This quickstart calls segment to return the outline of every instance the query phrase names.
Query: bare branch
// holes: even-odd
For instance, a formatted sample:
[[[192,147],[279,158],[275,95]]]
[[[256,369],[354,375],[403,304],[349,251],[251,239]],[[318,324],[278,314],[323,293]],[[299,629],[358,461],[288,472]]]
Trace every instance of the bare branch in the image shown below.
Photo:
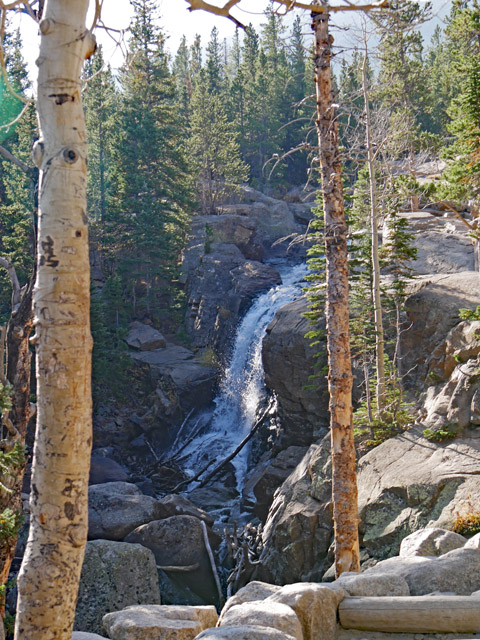
[[[230,9],[232,8],[240,2],[240,0],[230,0],[222,7],[218,7],[202,0],[186,0],[190,6],[188,9],[189,11],[202,10],[221,16],[225,17],[233,21],[236,25],[238,27],[245,29],[246,27],[238,20],[230,14]]]
[[[29,175],[33,172],[33,168],[28,166],[24,162],[17,158],[9,151],[7,149],[0,145],[0,155],[14,164],[27,174]]]

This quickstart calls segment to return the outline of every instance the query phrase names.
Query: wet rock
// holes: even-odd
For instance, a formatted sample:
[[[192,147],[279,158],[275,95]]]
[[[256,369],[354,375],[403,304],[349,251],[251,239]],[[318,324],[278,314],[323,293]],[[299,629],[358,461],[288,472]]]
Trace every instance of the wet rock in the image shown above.
[[[469,595],[480,589],[480,552],[476,549],[455,549],[439,557],[402,557],[396,556],[380,562],[374,567],[365,571],[367,575],[372,574],[389,576],[393,574],[403,577],[409,585],[411,595],[425,595],[434,591],[445,592],[453,592],[458,595]]]
[[[166,341],[163,335],[157,330],[151,326],[137,321],[130,324],[130,330],[126,340],[127,343],[131,348],[142,351],[150,351],[166,347]]]
[[[265,521],[276,490],[297,466],[307,452],[307,447],[291,446],[282,451],[274,458],[270,460],[268,452],[264,457],[249,475],[244,490],[244,497],[253,494],[254,513],[263,521]]]
[[[454,549],[461,548],[466,544],[466,538],[454,532],[438,528],[425,528],[414,532],[403,539],[400,548],[399,555],[403,557],[418,556],[440,556]]]
[[[186,328],[194,348],[212,348],[218,353],[222,353],[227,347],[237,326],[240,317],[247,309],[253,297],[267,290],[281,281],[277,271],[271,267],[256,261],[247,260],[235,245],[226,243],[211,243],[210,252],[197,260],[186,278],[187,303]]]
[[[315,380],[316,389],[307,388],[311,382],[310,377],[314,372],[315,362],[320,368],[327,363],[326,343],[313,349],[305,335],[311,328],[304,314],[308,309],[308,303],[305,297],[282,307],[276,314],[269,326],[263,341],[262,354],[266,385],[276,393],[281,410],[284,433],[284,446],[293,445],[307,446],[320,435],[326,432],[329,422],[327,380],[321,376]],[[315,354],[323,348],[324,354],[316,359]]]
[[[206,606],[191,607],[183,606],[146,605],[128,607],[121,611],[110,613],[103,617],[103,624],[111,640],[144,640],[148,638],[175,640],[192,640],[204,629],[215,626],[218,617],[214,607]]]
[[[201,521],[196,517],[185,515],[181,515],[149,523],[138,528],[127,536],[126,542],[141,544],[151,550],[154,554],[157,566],[181,585],[184,585],[201,597],[205,604],[215,604],[219,598],[203,536]],[[216,549],[221,538],[209,530],[209,537],[211,546]],[[174,567],[172,570],[166,567]]]
[[[108,612],[118,610],[133,604],[160,604],[160,595],[155,560],[151,551],[139,545],[102,540],[87,542],[84,561],[81,575],[76,612],[75,630],[102,634],[102,617]]]
[[[141,524],[157,519],[160,512],[157,500],[149,496],[143,495],[136,485],[123,482],[113,482],[104,484],[100,484],[89,487],[89,528],[88,533],[89,539],[123,540],[125,536]]]
[[[263,601],[249,602],[231,607],[222,617],[220,624],[220,628],[223,626],[257,626],[270,627],[278,630],[299,640],[303,640],[303,636],[302,627],[296,614],[290,606],[278,602],[268,601]]]
[[[162,514],[159,519],[167,518],[176,515],[188,515],[193,516],[202,520],[210,527],[212,527],[214,523],[214,519],[210,514],[194,505],[191,501],[184,497],[176,494],[172,494],[162,498],[159,502],[159,506]]]

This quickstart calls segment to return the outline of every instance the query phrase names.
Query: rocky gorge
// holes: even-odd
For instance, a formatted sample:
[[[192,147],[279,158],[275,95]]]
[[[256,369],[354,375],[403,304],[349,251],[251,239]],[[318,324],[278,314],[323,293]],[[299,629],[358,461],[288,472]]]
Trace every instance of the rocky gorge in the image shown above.
[[[281,585],[296,583],[322,583],[322,590],[332,578],[332,527],[327,385],[323,376],[317,379],[315,389],[308,383],[315,361],[326,364],[326,349],[312,348],[308,339],[307,300],[300,295],[279,309],[267,327],[261,351],[267,393],[255,414],[260,415],[270,394],[275,398],[275,407],[252,439],[245,482],[238,487],[232,462],[202,488],[188,480],[182,448],[197,427],[204,434],[203,416],[213,402],[234,341],[235,331],[256,298],[281,284],[280,268],[305,261],[306,243],[291,241],[304,235],[311,216],[312,196],[297,189],[281,201],[246,188],[240,202],[224,206],[217,216],[197,216],[184,258],[182,278],[187,300],[185,322],[187,344],[165,336],[149,324],[134,322],[126,339],[138,397],[138,406],[97,407],[91,476],[89,541],[82,577],[76,624],[79,640],[107,630],[113,640],[136,639],[131,622],[105,622],[104,615],[130,607],[185,606],[200,609],[188,614],[190,632],[172,637],[201,638],[311,637],[294,618],[287,627],[259,635],[201,631],[217,623],[208,613],[201,628],[197,625],[202,607],[221,604],[222,595],[246,544],[255,553],[244,557],[244,574],[235,587],[264,584],[260,602],[277,592]],[[457,217],[418,213],[403,213],[416,237],[417,259],[412,265],[416,275],[408,285],[403,314],[402,349],[406,390],[417,403],[410,428],[359,456],[358,470],[362,573],[397,584],[393,578],[385,578],[396,558],[408,555],[402,541],[421,530],[438,532],[414,556],[464,558],[476,563],[479,550],[460,535],[452,548],[434,540],[446,537],[451,545],[458,520],[480,517],[478,479],[480,472],[480,395],[478,322],[459,319],[459,308],[476,309],[480,299],[480,280],[475,267],[473,247]],[[418,588],[401,560],[401,588],[371,595],[418,595],[445,590],[446,578]],[[223,529],[236,530],[235,518],[239,527],[251,520],[253,529],[243,537],[224,539]],[[239,618],[224,627],[251,626],[247,619]],[[351,596],[368,594],[352,588]],[[480,588],[472,583],[471,593]]]

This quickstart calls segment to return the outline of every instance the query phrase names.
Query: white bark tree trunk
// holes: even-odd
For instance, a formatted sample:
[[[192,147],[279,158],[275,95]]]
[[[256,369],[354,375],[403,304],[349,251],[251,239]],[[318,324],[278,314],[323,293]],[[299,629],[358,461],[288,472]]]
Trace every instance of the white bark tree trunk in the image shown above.
[[[385,397],[386,391],[383,315],[381,300],[379,251],[378,240],[378,221],[377,188],[375,169],[375,160],[373,146],[371,137],[372,129],[367,78],[367,69],[368,57],[366,39],[365,35],[365,53],[362,68],[362,86],[364,101],[366,133],[367,160],[369,172],[370,212],[372,271],[372,294],[374,313],[375,343],[376,375],[377,373],[376,388],[377,415],[384,413],[386,401]]]
[[[94,39],[84,25],[89,0],[47,0],[43,19],[40,24],[41,38],[38,85],[38,110],[41,140],[34,150],[34,158],[41,170],[39,207],[38,268],[34,296],[34,314],[37,373],[37,426],[31,485],[31,523],[27,548],[18,580],[19,599],[15,629],[15,640],[71,640],[78,585],[87,533],[87,497],[91,436],[91,339],[89,323],[89,270],[86,201],[86,133],[80,93],[80,78],[83,62],[94,50]]]

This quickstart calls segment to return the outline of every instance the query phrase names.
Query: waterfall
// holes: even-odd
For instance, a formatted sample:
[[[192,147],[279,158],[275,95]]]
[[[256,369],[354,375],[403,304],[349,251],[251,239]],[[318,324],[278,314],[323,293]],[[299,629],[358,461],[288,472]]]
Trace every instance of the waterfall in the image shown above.
[[[202,423],[202,428],[185,450],[183,457],[185,471],[192,475],[213,459],[218,462],[227,457],[250,431],[255,421],[257,409],[266,396],[262,358],[262,341],[268,326],[278,309],[301,296],[307,269],[305,264],[292,267],[284,265],[277,266],[283,282],[257,297],[237,329],[231,356],[214,403],[214,411],[196,418],[196,424]],[[239,491],[243,486],[243,480],[247,471],[248,445],[233,459]]]

